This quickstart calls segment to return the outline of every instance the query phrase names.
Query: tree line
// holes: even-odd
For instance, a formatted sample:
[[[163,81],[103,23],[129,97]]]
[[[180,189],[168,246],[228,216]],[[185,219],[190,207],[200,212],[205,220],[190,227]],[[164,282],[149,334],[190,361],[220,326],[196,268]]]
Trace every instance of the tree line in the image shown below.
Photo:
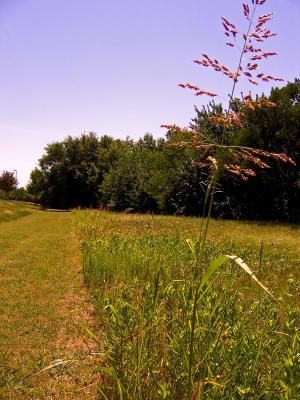
[[[18,188],[18,183],[17,179],[15,175],[16,171],[13,171],[13,172],[5,170],[0,175],[0,199],[9,200],[13,200],[28,201],[32,200],[32,199],[31,195],[27,192],[25,188]]]
[[[197,215],[201,214],[204,202],[209,171],[196,165],[199,154],[197,148],[177,145],[185,138],[170,128],[165,138],[156,139],[149,133],[137,141],[116,139],[106,135],[99,137],[94,133],[83,134],[79,137],[67,137],[64,141],[48,144],[45,149],[45,153],[32,172],[27,190],[34,197],[35,201],[46,207],[66,209],[77,207],[101,207],[116,211],[131,210],[135,212],[150,212],[172,214]],[[253,147],[270,152],[285,153],[296,162],[296,166],[283,163],[279,160],[270,160],[271,169],[256,169],[256,176],[249,178],[246,182],[236,175],[224,170],[220,174],[218,192],[215,198],[213,216],[222,218],[273,219],[300,221],[300,81],[296,80],[282,88],[273,88],[269,97],[264,97],[277,104],[275,108],[265,107],[243,110],[247,123],[226,136],[229,145]],[[222,127],[213,127],[208,123],[211,115],[223,113],[222,105],[213,103],[201,109],[194,108],[196,114],[189,126],[209,130],[211,137],[223,134]],[[235,107],[239,109],[243,105],[237,99]]]

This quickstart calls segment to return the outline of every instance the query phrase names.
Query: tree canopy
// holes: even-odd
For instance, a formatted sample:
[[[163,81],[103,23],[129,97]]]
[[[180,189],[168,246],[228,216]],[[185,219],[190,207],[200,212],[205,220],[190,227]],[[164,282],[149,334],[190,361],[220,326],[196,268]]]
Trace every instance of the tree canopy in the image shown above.
[[[16,189],[18,184],[17,180],[14,174],[14,172],[7,171],[3,171],[1,175],[0,176],[0,191],[9,192],[10,192]]]
[[[76,207],[104,207],[118,211],[130,208],[137,212],[154,212],[199,215],[202,211],[206,188],[205,187],[208,171],[194,165],[200,155],[196,148],[182,147],[175,144],[181,139],[171,128],[165,138],[156,139],[148,133],[138,141],[114,139],[106,135],[99,138],[95,133],[84,134],[79,137],[68,137],[63,141],[49,144],[45,149],[45,153],[32,173],[28,189],[43,206],[66,209]],[[211,103],[200,110],[196,108],[196,115],[191,121],[191,127],[211,129],[210,134],[212,138],[223,135],[229,145],[246,146],[279,153],[284,152],[296,162],[296,166],[283,163],[279,160],[270,160],[271,168],[255,170],[256,176],[245,181],[225,170],[221,173],[218,193],[215,199],[214,215],[218,217],[234,218],[300,220],[300,81],[296,80],[280,89],[274,87],[268,99],[277,104],[276,108],[262,107],[254,110],[248,109],[243,110],[246,120],[244,127],[224,132],[208,123],[208,116],[222,113],[222,105]],[[242,106],[237,99],[236,105],[237,109]]]

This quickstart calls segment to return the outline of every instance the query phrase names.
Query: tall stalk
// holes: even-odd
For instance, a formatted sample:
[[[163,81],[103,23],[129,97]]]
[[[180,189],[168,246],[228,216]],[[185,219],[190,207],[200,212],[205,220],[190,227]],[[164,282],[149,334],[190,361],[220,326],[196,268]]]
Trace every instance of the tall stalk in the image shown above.
[[[216,71],[223,73],[233,80],[231,91],[228,95],[228,107],[224,114],[209,116],[209,122],[213,125],[222,126],[223,130],[217,141],[211,137],[209,129],[205,132],[195,129],[183,129],[176,126],[162,125],[167,128],[180,133],[187,133],[190,138],[177,144],[202,150],[202,158],[198,164],[202,166],[210,166],[210,179],[206,192],[197,247],[194,249],[200,253],[196,255],[196,269],[203,257],[206,246],[208,233],[220,172],[224,169],[241,177],[241,179],[247,180],[249,176],[254,176],[255,172],[250,168],[242,168],[240,165],[242,161],[250,162],[256,166],[263,168],[269,167],[264,158],[275,158],[285,162],[294,163],[291,159],[284,154],[269,153],[264,151],[243,146],[232,146],[227,139],[228,129],[242,128],[244,112],[234,112],[233,105],[235,90],[241,76],[246,77],[251,84],[258,85],[257,80],[253,76],[264,81],[279,81],[283,79],[256,72],[259,60],[277,54],[273,52],[264,52],[259,48],[253,46],[253,42],[263,42],[274,34],[264,26],[272,17],[273,13],[265,14],[257,18],[254,30],[253,28],[257,7],[263,5],[267,0],[251,0],[252,5],[243,2],[243,12],[248,22],[246,32],[242,34],[242,46],[238,58],[237,69],[232,73],[229,68],[223,65],[219,61],[203,54],[203,60],[193,60],[199,65],[212,68]],[[201,285],[198,280],[196,284],[192,308],[189,342],[188,367],[188,394],[191,399],[193,388],[193,382],[195,333],[197,310],[200,295]],[[253,101],[250,94],[242,99],[243,109],[253,109],[263,107],[275,107],[274,103],[262,99]],[[224,27],[226,36],[234,39],[235,44],[227,41],[226,45],[233,47],[237,44],[236,37],[239,33],[235,25],[222,16],[222,23]],[[179,86],[193,90],[197,96],[204,95],[215,97],[216,93],[204,90],[193,84],[187,83]],[[236,164],[226,164],[225,153],[229,154]],[[250,61],[244,66],[243,60],[246,53],[250,54]]]

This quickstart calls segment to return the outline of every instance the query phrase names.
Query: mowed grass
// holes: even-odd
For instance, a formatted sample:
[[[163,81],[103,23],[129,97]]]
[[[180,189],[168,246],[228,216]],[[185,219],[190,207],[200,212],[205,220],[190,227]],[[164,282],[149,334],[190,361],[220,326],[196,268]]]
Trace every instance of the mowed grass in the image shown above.
[[[0,199],[0,223],[2,222],[6,222],[21,218],[25,216],[30,215],[32,209],[32,205],[25,203],[14,201],[1,201]]]
[[[83,253],[84,277],[91,290],[97,310],[102,322],[102,333],[90,332],[98,345],[104,361],[98,365],[104,379],[99,390],[103,399],[193,399],[286,399],[295,400],[300,398],[300,371],[299,304],[300,288],[299,279],[300,231],[298,226],[250,222],[211,221],[209,240],[203,253],[199,255],[197,239],[200,220],[195,218],[130,215],[91,211],[76,211],[74,215]],[[239,255],[245,261],[259,280],[270,290],[271,296],[248,274],[238,265],[221,255]]]
[[[81,266],[81,257],[78,243],[73,233],[72,217],[70,213],[42,211],[32,205],[14,202],[0,201],[0,220],[4,221],[3,215],[8,215],[7,211],[11,210],[11,220],[0,223],[0,396],[0,400],[47,399],[77,399],[94,398],[96,389],[94,369],[87,343],[80,326],[91,323],[91,309],[82,283]],[[50,366],[54,367],[43,370]]]

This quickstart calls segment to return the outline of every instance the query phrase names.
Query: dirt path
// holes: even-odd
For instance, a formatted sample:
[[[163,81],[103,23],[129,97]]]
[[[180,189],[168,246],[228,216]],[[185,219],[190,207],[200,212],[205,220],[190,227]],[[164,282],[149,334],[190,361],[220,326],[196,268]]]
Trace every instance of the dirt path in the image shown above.
[[[82,282],[80,251],[73,230],[72,215],[68,213],[32,210],[32,214],[14,221],[0,223],[0,400],[47,399],[96,399],[97,375],[95,371],[96,365],[93,352],[98,352],[88,340],[82,327],[92,323],[92,309]],[[44,370],[42,370],[54,364],[58,366]]]

